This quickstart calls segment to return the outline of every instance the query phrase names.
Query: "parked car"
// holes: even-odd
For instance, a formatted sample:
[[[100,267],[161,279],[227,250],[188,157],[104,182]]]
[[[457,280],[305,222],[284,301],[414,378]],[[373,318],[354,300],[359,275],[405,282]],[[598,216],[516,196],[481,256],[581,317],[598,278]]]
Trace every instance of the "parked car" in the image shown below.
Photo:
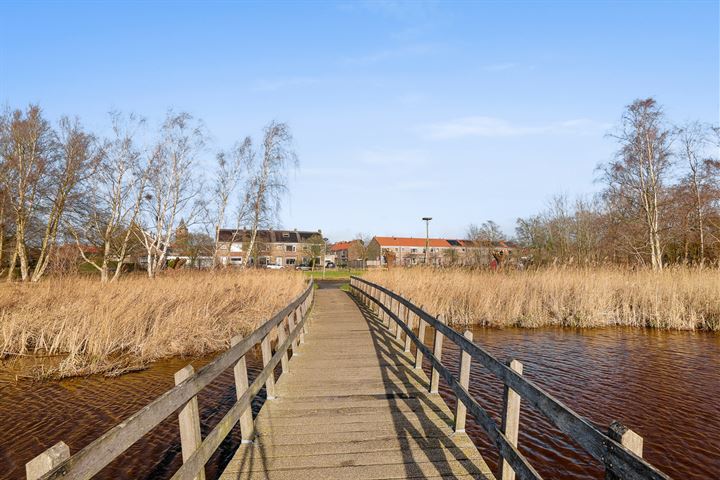
[[[311,266],[308,264],[301,264],[296,267],[296,270],[307,271],[311,270]]]
[[[327,261],[325,265],[326,268],[335,268],[336,266],[336,264],[335,263],[331,261]]]
[[[267,264],[266,267],[267,269],[278,270],[284,268],[280,265],[274,264]]]

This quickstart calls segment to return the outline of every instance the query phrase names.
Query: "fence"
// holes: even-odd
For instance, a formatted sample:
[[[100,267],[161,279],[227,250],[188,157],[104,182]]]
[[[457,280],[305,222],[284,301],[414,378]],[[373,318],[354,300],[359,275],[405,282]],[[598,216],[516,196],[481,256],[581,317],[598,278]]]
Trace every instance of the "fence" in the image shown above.
[[[501,459],[498,478],[502,480],[513,480],[516,474],[520,479],[541,479],[541,477],[517,447],[521,399],[526,401],[545,416],[554,425],[604,466],[607,480],[621,479],[666,480],[671,479],[642,458],[642,437],[617,422],[612,422],[606,434],[522,375],[522,364],[514,359],[506,365],[472,342],[472,333],[468,331],[461,335],[444,323],[440,317],[435,318],[403,297],[381,286],[356,277],[351,277],[351,290],[369,307],[375,310],[400,341],[405,334],[404,344],[406,353],[411,351],[411,342],[416,346],[415,368],[420,370],[424,358],[428,360],[432,367],[429,389],[432,394],[437,392],[441,376],[457,397],[454,427],[456,431],[464,431],[466,414],[470,413],[497,448]],[[498,424],[468,392],[471,361],[475,361],[487,369],[504,384],[502,424]],[[460,369],[458,379],[441,362],[444,337],[453,342],[460,348]],[[435,330],[432,350],[424,344],[428,327]]]
[[[299,344],[303,344],[308,329],[307,314],[314,297],[313,281],[296,299],[247,337],[237,336],[231,339],[231,348],[196,372],[190,364],[176,373],[174,387],[72,456],[65,442],[59,442],[26,464],[26,473],[29,480],[66,478],[87,479],[96,474],[146,434],[179,409],[179,423],[183,464],[171,479],[205,479],[204,466],[238,421],[243,442],[251,441],[254,436],[251,402],[264,385],[268,399],[275,398],[275,384],[274,369],[280,362],[283,373],[288,371],[288,351],[290,347],[296,353]],[[237,400],[228,412],[205,438],[201,439],[197,394],[232,365],[234,371]],[[261,347],[263,369],[249,386],[245,357],[248,351],[259,343]],[[274,331],[277,335],[276,352],[272,354],[271,341]]]

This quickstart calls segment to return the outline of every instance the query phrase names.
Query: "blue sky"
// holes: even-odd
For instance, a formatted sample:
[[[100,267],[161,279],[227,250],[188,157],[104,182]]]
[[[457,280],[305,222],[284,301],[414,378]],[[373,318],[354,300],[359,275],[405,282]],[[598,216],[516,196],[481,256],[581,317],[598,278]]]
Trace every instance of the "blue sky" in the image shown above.
[[[300,161],[281,215],[284,228],[322,229],[335,241],[358,234],[424,236],[423,216],[432,216],[431,235],[461,237],[469,224],[494,219],[512,234],[516,218],[540,211],[553,194],[581,195],[599,190],[594,167],[612,157],[616,145],[606,135],[621,116],[623,107],[638,97],[655,96],[673,121],[698,120],[717,123],[719,108],[719,2],[515,2],[309,2],[180,2],[51,2],[4,2],[0,4],[0,104],[18,107],[38,101],[51,119],[77,113],[88,127],[101,132],[108,127],[107,112],[112,109],[139,112],[157,124],[169,106],[202,117],[214,139],[204,158],[209,170],[214,150],[227,147],[247,135],[259,136],[261,127],[273,118],[291,124]]]

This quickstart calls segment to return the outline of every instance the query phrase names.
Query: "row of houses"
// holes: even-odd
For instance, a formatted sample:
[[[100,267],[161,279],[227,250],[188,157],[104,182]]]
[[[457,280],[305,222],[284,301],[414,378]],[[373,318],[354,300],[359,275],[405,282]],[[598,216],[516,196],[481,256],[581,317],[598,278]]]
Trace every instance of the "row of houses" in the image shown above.
[[[252,252],[248,257],[247,250],[251,242],[251,231],[224,229],[219,232],[219,259],[223,265],[241,265],[245,258],[259,266],[275,265],[289,268],[314,262],[331,261],[341,267],[409,266],[427,264],[436,266],[459,265],[499,265],[511,256],[515,247],[509,242],[486,242],[461,239],[399,237],[391,236],[374,236],[366,245],[362,240],[342,241],[327,246],[321,229],[314,231],[284,230],[258,230]]]
[[[501,241],[497,242],[436,238],[394,237],[374,236],[366,246],[359,240],[339,242],[333,245],[330,249],[335,258],[338,265],[355,267],[366,266],[408,266],[428,264],[435,266],[460,265],[479,265],[498,266],[511,257],[514,247],[512,243]]]

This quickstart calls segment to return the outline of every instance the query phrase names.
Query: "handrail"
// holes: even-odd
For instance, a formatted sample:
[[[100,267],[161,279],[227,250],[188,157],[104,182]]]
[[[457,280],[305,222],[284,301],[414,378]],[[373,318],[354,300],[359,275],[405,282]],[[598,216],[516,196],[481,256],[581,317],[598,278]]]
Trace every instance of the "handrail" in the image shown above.
[[[55,459],[57,448],[68,450],[62,441],[29,462],[26,468],[30,477],[46,480],[70,477],[74,479],[88,479],[100,471],[137,441],[176,411],[190,402],[196,395],[229,367],[243,360],[246,353],[257,344],[263,342],[269,350],[269,334],[288,318],[290,322],[290,334],[277,347],[275,354],[264,362],[264,368],[249,388],[243,393],[238,392],[238,399],[221,421],[189,458],[185,460],[183,466],[173,478],[194,478],[251,403],[253,398],[270,378],[276,366],[289,347],[306,329],[307,311],[314,297],[314,285],[312,279],[305,290],[288,305],[248,336],[240,340],[211,362],[114,427],[72,456],[67,453]],[[293,325],[292,315],[300,319]],[[52,468],[47,470],[48,462]],[[33,462],[41,467],[32,466]]]
[[[495,443],[504,459],[508,461],[521,478],[535,478],[527,469],[521,454],[518,458],[514,447],[498,428],[496,424],[423,343],[395,313],[372,295],[357,285],[358,283],[383,294],[395,301],[417,316],[420,320],[435,328],[437,332],[453,341],[463,351],[490,371],[508,388],[513,390],[547,417],[558,429],[576,442],[593,457],[603,463],[608,471],[620,478],[635,479],[669,480],[671,478],[660,471],[622,444],[599,430],[588,421],[538,386],[501,362],[489,353],[434,317],[401,296],[382,286],[352,275],[350,286],[373,301],[408,334],[416,346],[448,383],[458,397],[458,401],[462,401]]]

